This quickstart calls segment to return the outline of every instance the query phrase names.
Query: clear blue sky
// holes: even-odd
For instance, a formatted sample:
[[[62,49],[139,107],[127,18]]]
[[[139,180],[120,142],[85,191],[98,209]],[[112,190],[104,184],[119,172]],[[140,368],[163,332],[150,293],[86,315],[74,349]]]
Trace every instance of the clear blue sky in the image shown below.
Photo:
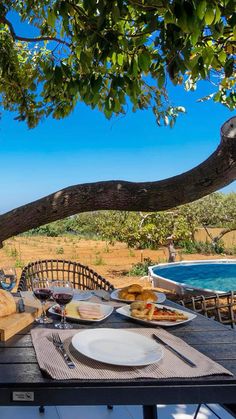
[[[122,116],[109,121],[98,111],[94,111],[82,104],[78,105],[74,113],[66,119],[58,121],[50,119],[46,120],[33,130],[29,130],[25,124],[13,120],[14,115],[9,113],[3,113],[0,123],[0,148],[1,152],[0,179],[1,200],[0,207],[1,213],[54,192],[64,187],[79,183],[116,179],[134,181],[157,180],[176,175],[193,167],[208,157],[216,148],[220,139],[220,128],[224,121],[234,115],[221,105],[208,103],[196,103],[196,99],[207,92],[204,86],[198,92],[188,94],[179,89],[172,89],[174,102],[187,107],[187,114],[180,116],[174,128],[164,127],[159,128],[156,123],[151,111],[140,111],[134,114],[130,108],[126,116]],[[227,187],[226,191],[236,191],[236,181]]]
[[[210,102],[197,103],[196,99],[210,93],[210,85],[203,82],[196,92],[187,93],[180,87],[170,89],[172,100],[176,105],[181,105],[187,107],[187,113],[180,116],[174,128],[164,127],[159,128],[151,111],[140,111],[132,114],[131,105],[126,115],[115,118],[109,121],[98,111],[94,111],[80,103],[73,114],[65,119],[58,121],[50,118],[46,120],[33,130],[29,130],[25,124],[14,121],[14,114],[3,112],[0,122],[0,150],[1,154],[0,175],[0,189],[1,193],[0,214],[68,186],[81,183],[115,179],[121,179],[131,181],[153,181],[173,176],[190,169],[204,160],[215,150],[220,140],[220,126],[234,114],[221,105]],[[223,190],[227,192],[236,191],[236,181]]]

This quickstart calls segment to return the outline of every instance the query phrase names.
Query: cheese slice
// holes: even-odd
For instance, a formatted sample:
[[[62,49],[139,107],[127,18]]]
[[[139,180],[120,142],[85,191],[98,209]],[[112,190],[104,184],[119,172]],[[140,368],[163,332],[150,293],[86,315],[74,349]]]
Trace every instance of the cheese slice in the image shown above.
[[[69,317],[73,318],[77,319],[75,318],[80,318],[78,310],[78,303],[70,302],[72,303],[69,303],[66,307],[66,316]]]

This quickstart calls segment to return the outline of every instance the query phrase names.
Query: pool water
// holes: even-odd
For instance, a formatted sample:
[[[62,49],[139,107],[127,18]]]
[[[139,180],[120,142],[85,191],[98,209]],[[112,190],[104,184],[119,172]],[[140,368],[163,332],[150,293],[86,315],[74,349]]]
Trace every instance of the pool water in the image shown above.
[[[236,263],[219,263],[199,264],[195,264],[181,265],[165,267],[157,267],[152,270],[157,275],[164,277],[179,283],[184,283],[190,285],[194,287],[221,291],[236,290]]]

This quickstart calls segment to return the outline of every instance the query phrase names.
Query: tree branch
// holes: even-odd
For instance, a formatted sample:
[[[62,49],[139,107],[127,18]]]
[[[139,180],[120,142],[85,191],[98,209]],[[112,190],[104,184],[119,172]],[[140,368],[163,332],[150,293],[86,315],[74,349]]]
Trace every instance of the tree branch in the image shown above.
[[[99,210],[144,211],[144,212],[163,211],[196,200],[217,190],[227,185],[236,179],[236,117],[233,117],[222,126],[220,144],[214,153],[206,160],[198,166],[189,171],[174,177],[159,181],[137,183],[117,180],[75,185],[56,192],[48,196],[13,210],[0,216],[0,243],[8,238],[44,224],[64,218],[78,213]]]
[[[9,29],[11,35],[14,41],[17,40],[27,42],[37,42],[50,41],[57,42],[61,44],[63,44],[70,48],[71,46],[69,43],[59,38],[55,37],[48,36],[32,37],[23,37],[16,34],[13,26],[11,22],[5,17],[1,17],[0,19],[0,23],[3,23],[7,25]]]
[[[220,241],[218,240],[222,239],[223,236],[232,231],[236,231],[236,226],[235,226],[231,228],[226,228],[221,231],[215,238],[214,236],[214,241]]]

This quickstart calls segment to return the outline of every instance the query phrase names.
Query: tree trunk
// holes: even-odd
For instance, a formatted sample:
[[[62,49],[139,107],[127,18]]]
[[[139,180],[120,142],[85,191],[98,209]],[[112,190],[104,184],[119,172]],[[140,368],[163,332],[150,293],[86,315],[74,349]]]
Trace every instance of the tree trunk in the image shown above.
[[[146,212],[167,210],[186,203],[191,202],[215,191],[227,185],[236,179],[236,116],[224,123],[221,129],[221,142],[215,152],[206,160],[198,166],[189,171],[174,177],[159,181],[135,183],[116,180],[76,185],[64,189],[38,200],[15,209],[0,216],[0,242],[8,238],[44,224],[64,218],[82,212],[101,210],[146,211]]]

